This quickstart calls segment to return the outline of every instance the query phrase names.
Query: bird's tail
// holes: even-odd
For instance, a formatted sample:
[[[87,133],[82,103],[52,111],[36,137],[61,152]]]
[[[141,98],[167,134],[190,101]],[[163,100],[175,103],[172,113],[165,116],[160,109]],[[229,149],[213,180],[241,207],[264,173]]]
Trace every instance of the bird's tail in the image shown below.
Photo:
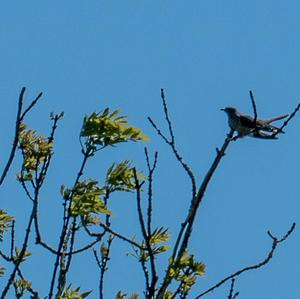
[[[275,121],[277,121],[285,118],[289,115],[287,114],[285,115],[283,115],[271,118],[272,119],[265,120],[265,122],[269,124]]]

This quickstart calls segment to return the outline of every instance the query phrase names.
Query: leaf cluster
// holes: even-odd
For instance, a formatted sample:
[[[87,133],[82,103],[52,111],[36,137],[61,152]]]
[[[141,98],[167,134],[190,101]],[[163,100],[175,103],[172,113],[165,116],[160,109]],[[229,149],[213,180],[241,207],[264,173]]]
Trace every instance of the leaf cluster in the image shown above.
[[[80,287],[73,289],[72,288],[71,283],[64,291],[62,295],[57,299],[83,299],[89,296],[92,291],[90,291],[82,293],[78,292],[80,291]]]
[[[162,227],[158,228],[156,228],[151,235],[149,239],[149,243],[151,248],[151,251],[153,255],[157,255],[166,251],[171,247],[168,245],[159,245],[158,247],[158,244],[165,242],[169,240],[169,235],[168,230]],[[143,241],[141,245],[141,247],[146,249],[141,249],[139,255],[134,254],[134,256],[138,258],[140,262],[146,262],[149,260],[150,254],[148,250],[147,251],[147,246],[145,241]]]
[[[70,215],[74,217],[77,216],[89,217],[89,219],[92,219],[93,214],[103,214],[110,215],[111,213],[107,208],[101,197],[101,196],[106,194],[105,188],[98,187],[98,181],[89,179],[91,180],[84,180],[77,183],[73,189],[66,189],[63,185],[61,188],[61,193],[64,199],[70,199],[72,196],[72,202],[70,210]]]
[[[31,257],[31,253],[29,251],[25,251],[23,254],[21,249],[20,251],[16,246],[15,249],[15,254],[13,258],[16,263],[20,258],[22,258],[21,262],[24,262],[30,255]]]
[[[26,173],[21,175],[23,176],[18,175],[18,180],[22,179],[24,181],[32,179],[34,171],[37,171],[38,167],[50,156],[52,155],[52,150],[53,146],[52,142],[48,142],[50,140],[42,135],[37,134],[35,130],[26,130],[27,126],[23,123],[20,124],[19,144],[19,148],[21,149],[23,156],[23,167]]]
[[[185,251],[182,256],[174,263],[172,259],[169,261],[171,265],[169,276],[170,280],[174,279],[179,282],[179,293],[183,296],[187,296],[191,288],[196,281],[198,276],[204,276],[205,272],[205,264],[201,262],[196,261],[193,255],[188,255]],[[166,294],[172,294],[171,292],[167,292]],[[168,296],[164,298],[168,299]]]
[[[10,225],[13,220],[13,217],[6,213],[4,210],[0,209],[0,241],[3,241],[3,236],[5,232],[9,229]]]
[[[133,166],[132,168],[129,160],[126,160],[120,163],[113,163],[109,168],[106,175],[106,185],[107,189],[110,193],[116,191],[122,191],[131,192],[135,190],[136,186],[134,175]],[[142,173],[137,173],[138,179],[145,179],[145,175],[144,177]]]
[[[31,290],[31,286],[32,286],[31,282],[28,281],[24,279],[19,279],[14,281],[13,285],[15,292],[16,298],[19,298],[23,297],[26,292]]]
[[[109,108],[105,108],[101,113],[95,113],[95,112],[88,116],[85,116],[82,127],[81,132],[79,136],[85,139],[85,144],[87,152],[94,152],[98,150],[107,146],[112,146],[118,143],[122,142],[144,140],[148,140],[147,136],[143,134],[141,130],[132,126],[128,125],[128,123],[125,116],[118,116],[120,111],[116,110],[111,112]]]

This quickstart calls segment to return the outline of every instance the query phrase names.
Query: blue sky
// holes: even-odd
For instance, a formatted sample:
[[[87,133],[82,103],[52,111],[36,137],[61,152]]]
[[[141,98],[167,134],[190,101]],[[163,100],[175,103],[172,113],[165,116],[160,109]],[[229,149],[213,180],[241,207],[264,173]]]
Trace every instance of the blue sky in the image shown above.
[[[3,1],[0,6],[0,66],[1,131],[0,166],[4,165],[11,143],[18,94],[23,86],[27,87],[27,103],[40,91],[45,92],[42,100],[27,120],[30,125],[45,134],[50,130],[50,123],[47,118],[50,112],[66,112],[58,131],[53,163],[44,189],[41,207],[42,230],[50,244],[56,244],[55,234],[60,227],[61,205],[59,190],[61,184],[72,184],[80,163],[80,151],[78,135],[84,115],[107,107],[120,108],[132,124],[143,129],[150,139],[147,145],[152,153],[159,150],[159,160],[154,187],[155,225],[170,227],[171,238],[175,236],[189,205],[189,181],[168,148],[155,133],[147,121],[147,116],[152,116],[162,128],[166,128],[160,103],[160,87],[165,90],[180,152],[194,171],[199,185],[215,155],[215,148],[221,145],[228,131],[227,118],[219,109],[232,105],[247,113],[252,113],[249,90],[255,94],[259,116],[263,118],[292,111],[299,101],[300,87],[300,6],[298,1],[196,1],[119,1]],[[300,221],[299,182],[300,119],[298,115],[278,141],[268,141],[245,138],[231,145],[208,189],[196,221],[190,250],[194,255],[207,264],[207,272],[194,289],[191,298],[235,270],[263,259],[271,246],[271,241],[265,232],[269,229],[278,237],[287,230],[293,221]],[[272,261],[265,268],[244,275],[237,280],[236,286],[241,298],[269,298],[278,299],[299,297],[299,229],[279,247]],[[117,240],[113,246],[113,257],[107,279],[106,298],[111,298],[119,290],[142,293],[143,281],[139,266],[133,258],[125,255],[131,249]],[[143,152],[144,144],[123,144],[116,148],[105,150],[89,163],[85,176],[102,180],[105,169],[113,162],[129,159],[142,170],[146,170]],[[17,159],[4,187],[0,190],[1,206],[17,218],[18,236],[21,243],[22,229],[31,206],[14,179],[21,162]],[[134,196],[126,195],[113,198],[114,226],[127,235],[139,235]],[[69,281],[85,290],[95,289],[91,298],[97,298],[95,285],[97,281],[96,269],[91,252],[86,252],[82,259],[75,258]],[[25,268],[35,287],[47,290],[53,259],[48,253],[33,247],[32,252],[38,256]],[[226,298],[230,286],[226,285],[206,298]]]

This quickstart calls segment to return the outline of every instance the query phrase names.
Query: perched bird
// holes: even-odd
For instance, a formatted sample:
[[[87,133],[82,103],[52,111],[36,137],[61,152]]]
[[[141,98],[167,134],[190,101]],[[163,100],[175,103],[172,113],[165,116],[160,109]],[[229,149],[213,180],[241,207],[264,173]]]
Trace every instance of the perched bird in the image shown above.
[[[275,134],[280,133],[284,133],[280,128],[275,126],[271,125],[272,122],[280,120],[287,117],[288,115],[279,116],[264,120],[258,119],[255,120],[252,116],[245,115],[237,111],[237,109],[233,107],[227,107],[221,110],[227,113],[229,126],[238,133],[238,137],[242,137],[248,135],[259,138],[272,139],[276,139]],[[260,131],[270,132],[273,134],[267,134]]]

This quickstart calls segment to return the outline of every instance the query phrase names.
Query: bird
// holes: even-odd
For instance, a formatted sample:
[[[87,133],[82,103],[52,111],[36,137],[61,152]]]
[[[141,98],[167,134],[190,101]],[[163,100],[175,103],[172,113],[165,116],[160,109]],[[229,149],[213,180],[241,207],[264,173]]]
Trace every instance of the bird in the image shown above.
[[[240,113],[236,108],[232,107],[227,107],[220,110],[224,111],[228,117],[228,123],[231,129],[237,132],[238,135],[235,137],[243,137],[248,135],[254,137],[258,138],[271,139],[277,139],[276,135],[279,133],[284,133],[281,128],[271,125],[272,122],[280,120],[285,118],[289,115],[287,114],[275,117],[268,119],[255,119],[254,117]],[[269,132],[272,134],[267,134],[263,132]]]

